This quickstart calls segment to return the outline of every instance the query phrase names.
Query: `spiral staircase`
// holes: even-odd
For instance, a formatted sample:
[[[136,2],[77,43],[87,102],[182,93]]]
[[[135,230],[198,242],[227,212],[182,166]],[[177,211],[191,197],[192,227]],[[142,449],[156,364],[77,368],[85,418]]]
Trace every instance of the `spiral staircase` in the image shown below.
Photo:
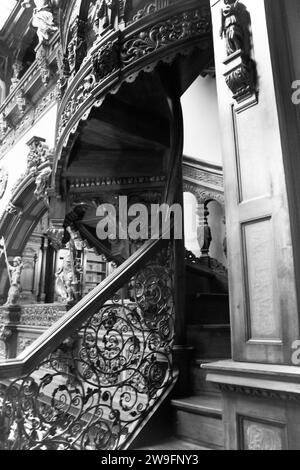
[[[147,204],[182,203],[182,156],[183,130],[180,97],[199,74],[213,63],[213,51],[209,2],[205,0],[157,0],[150,4],[144,1],[134,2],[131,10],[119,12],[118,22],[95,36],[88,27],[90,11],[84,1],[75,20],[66,12],[62,20],[66,41],[62,46],[59,68],[60,101],[58,111],[57,138],[50,195],[50,219],[54,230],[62,234],[69,227],[91,246],[116,264],[117,268],[108,278],[75,305],[16,359],[0,364],[0,447],[4,449],[97,450],[139,448],[202,449],[223,447],[222,405],[219,393],[208,384],[200,367],[204,361],[230,356],[229,323],[226,294],[214,293],[212,274],[203,266],[190,267],[189,275],[192,279],[205,278],[209,291],[193,292],[194,304],[186,306],[183,285],[186,278],[184,245],[180,240],[166,240],[162,232],[158,239],[130,245],[126,250],[97,238],[95,208],[104,203],[114,203],[121,196],[126,196],[130,202]],[[199,318],[213,297],[211,308],[218,302],[216,318]],[[210,340],[212,331],[217,331],[220,339],[213,346]],[[159,425],[165,415],[167,426]],[[155,435],[160,444],[151,439]]]

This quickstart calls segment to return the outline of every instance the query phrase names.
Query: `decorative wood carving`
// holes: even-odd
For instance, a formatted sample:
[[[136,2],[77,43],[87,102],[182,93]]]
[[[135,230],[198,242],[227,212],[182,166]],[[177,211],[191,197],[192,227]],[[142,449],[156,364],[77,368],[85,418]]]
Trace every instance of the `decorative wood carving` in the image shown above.
[[[159,61],[151,60],[152,54],[158,51],[166,50],[171,54],[172,46],[176,46],[190,39],[198,38],[208,41],[211,33],[211,19],[209,9],[204,7],[196,8],[168,17],[157,24],[154,17],[152,22],[134,35],[130,35],[130,40],[125,33],[121,37],[117,31],[108,36],[108,42],[100,45],[85,63],[86,75],[81,71],[81,83],[77,85],[73,82],[62,110],[58,130],[58,138],[62,135],[67,125],[71,125],[73,133],[81,120],[87,119],[93,106],[100,106],[106,96],[98,96],[88,111],[84,106],[86,102],[91,96],[94,90],[99,87],[101,81],[111,76],[118,70],[121,75],[125,68],[130,76],[122,75],[122,81],[134,81],[137,76],[143,69],[138,63],[142,59],[148,59],[151,65],[145,63],[145,68],[149,71],[155,68]],[[79,108],[85,109],[76,123],[72,122],[72,118]],[[178,53],[164,58],[167,62],[172,62]],[[121,85],[121,81],[117,85],[113,82],[113,86],[117,89]],[[93,67],[92,75],[89,66],[91,60]],[[136,68],[135,74],[131,69],[135,64]],[[184,52],[188,55],[188,45]],[[111,91],[106,86],[105,93]],[[208,42],[205,42],[204,48],[208,47]],[[86,86],[82,83],[86,80]]]
[[[94,55],[92,59],[93,63],[93,69],[97,82],[101,80],[112,73],[119,68],[120,64],[119,45],[115,42],[108,42],[100,48],[98,52]]]
[[[37,29],[37,33],[39,40],[40,44],[48,43],[52,36],[58,29],[57,25],[55,23],[55,2],[48,0],[34,0],[35,6],[33,13],[32,24]]]
[[[288,392],[269,390],[258,388],[253,388],[244,386],[240,386],[232,384],[217,384],[222,392],[226,392],[235,393],[241,394],[261,399],[264,398],[270,400],[280,400],[285,401],[300,402],[300,395]]]
[[[257,451],[268,450],[282,450],[283,445],[282,438],[282,428],[264,423],[260,422],[255,422],[251,420],[243,419],[243,450],[253,450]]]
[[[51,75],[51,72],[48,60],[49,53],[48,53],[46,45],[43,44],[37,49],[36,54],[36,59],[38,66],[39,67],[42,81],[45,87],[47,87],[49,83]]]
[[[233,98],[240,103],[256,95],[256,64],[251,58],[251,50],[250,15],[245,6],[237,0],[224,0],[224,9],[221,10],[221,15],[222,21],[220,34],[222,38],[225,37],[226,45],[227,58],[224,62],[226,67],[225,78],[227,85],[233,93]]]
[[[35,197],[39,200],[44,200],[47,204],[47,187],[50,177],[52,173],[52,165],[50,161],[50,154],[48,149],[45,143],[45,139],[38,137],[34,137],[26,144],[29,146],[30,150],[27,161],[27,173],[35,177],[36,189],[34,193]]]
[[[166,21],[160,22],[137,34],[125,42],[122,47],[121,55],[123,66],[128,64],[171,44],[194,36],[208,34],[211,30],[211,25],[210,16],[197,9],[192,11],[179,14],[171,17]]]

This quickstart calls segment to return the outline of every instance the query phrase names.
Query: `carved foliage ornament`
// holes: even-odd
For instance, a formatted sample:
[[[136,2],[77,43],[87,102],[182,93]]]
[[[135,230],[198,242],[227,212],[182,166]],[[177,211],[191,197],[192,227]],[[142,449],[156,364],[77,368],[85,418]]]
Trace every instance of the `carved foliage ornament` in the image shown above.
[[[197,8],[197,9],[179,14],[146,29],[132,37],[120,45],[120,42],[109,42],[100,48],[98,52],[92,56],[93,66],[93,72],[86,77],[84,84],[75,91],[67,102],[63,111],[58,131],[58,137],[62,134],[69,121],[81,105],[90,95],[96,86],[99,86],[99,82],[119,69],[123,69],[142,58],[146,58],[149,55],[159,50],[194,37],[207,37],[211,31],[211,21],[210,10],[207,8]]]
[[[123,64],[127,65],[132,62],[161,48],[169,45],[177,41],[179,41],[196,36],[200,34],[205,34],[211,32],[211,22],[209,12],[205,10],[197,10],[183,13],[153,26],[148,30],[141,32],[132,38],[125,42],[122,48],[122,53],[121,55]]]
[[[233,98],[239,103],[247,99],[256,94],[256,85],[257,79],[255,62],[251,59],[251,37],[250,28],[251,20],[250,15],[245,6],[237,0],[224,0],[224,7],[221,11],[221,23],[220,36],[225,38],[227,58],[224,62],[226,67],[225,78],[227,85],[233,93]]]

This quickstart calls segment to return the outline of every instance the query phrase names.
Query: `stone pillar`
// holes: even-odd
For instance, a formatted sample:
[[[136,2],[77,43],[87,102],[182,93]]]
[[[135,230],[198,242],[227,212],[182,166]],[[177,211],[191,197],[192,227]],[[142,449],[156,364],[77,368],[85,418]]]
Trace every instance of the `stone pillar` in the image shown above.
[[[293,344],[299,337],[299,313],[296,283],[299,261],[295,255],[299,245],[299,210],[295,212],[299,198],[299,184],[290,187],[290,169],[299,151],[299,132],[296,140],[297,119],[295,110],[291,115],[286,112],[291,106],[288,82],[280,79],[288,73],[282,62],[291,70],[292,42],[287,46],[286,36],[289,26],[285,23],[288,10],[294,6],[294,18],[299,17],[299,2],[245,0],[238,2],[239,12],[231,12],[223,22],[223,37],[220,36],[221,9],[226,10],[223,0],[211,0],[219,107],[222,136],[226,209],[233,360],[208,365],[207,379],[218,384],[223,392],[225,444],[228,449],[299,449],[300,445],[296,438],[299,434],[300,412],[300,369],[293,366]],[[293,31],[300,41],[299,27]],[[292,142],[286,131],[287,121]]]

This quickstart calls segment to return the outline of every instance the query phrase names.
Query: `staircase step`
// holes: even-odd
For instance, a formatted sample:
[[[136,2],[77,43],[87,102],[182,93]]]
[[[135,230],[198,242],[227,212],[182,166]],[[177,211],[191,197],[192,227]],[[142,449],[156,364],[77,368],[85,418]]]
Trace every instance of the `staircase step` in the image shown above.
[[[195,359],[191,365],[190,371],[191,377],[191,383],[192,391],[194,395],[208,394],[214,395],[221,396],[221,393],[217,385],[210,382],[207,382],[206,378],[207,374],[207,371],[201,368],[202,364],[206,364],[213,361],[210,359]],[[220,358],[216,361],[221,360]],[[215,362],[215,359],[212,360]]]
[[[152,444],[151,446],[143,447],[135,449],[136,450],[179,450],[196,451],[200,451],[211,450],[209,448],[197,445],[197,444],[175,438],[170,438],[156,444]]]
[[[231,357],[231,343],[230,324],[218,324],[216,325],[188,325],[187,330],[188,344],[195,348],[195,355],[196,359],[212,359],[217,356],[223,359],[227,359]]]
[[[189,299],[190,310],[189,308],[188,323],[191,324],[230,324],[229,305],[229,296],[226,294],[198,293]]]
[[[175,432],[177,437],[181,439],[196,443],[198,445],[215,449],[224,449],[224,439],[222,401],[220,396],[202,394],[204,395],[194,396],[182,399],[176,399],[171,402],[176,414]]]

